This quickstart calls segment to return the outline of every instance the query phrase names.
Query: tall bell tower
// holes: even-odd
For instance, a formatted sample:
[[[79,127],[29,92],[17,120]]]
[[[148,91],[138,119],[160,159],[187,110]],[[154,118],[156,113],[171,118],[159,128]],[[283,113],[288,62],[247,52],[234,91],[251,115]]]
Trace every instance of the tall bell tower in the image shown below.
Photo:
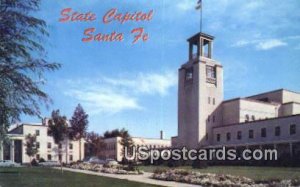
[[[222,122],[222,118],[220,106],[223,100],[223,68],[219,62],[213,60],[213,45],[214,37],[204,33],[198,33],[187,40],[189,44],[189,61],[182,65],[179,71],[178,100],[178,129],[177,146],[185,146],[189,148],[199,148],[211,144],[213,139],[212,127],[220,125]]]

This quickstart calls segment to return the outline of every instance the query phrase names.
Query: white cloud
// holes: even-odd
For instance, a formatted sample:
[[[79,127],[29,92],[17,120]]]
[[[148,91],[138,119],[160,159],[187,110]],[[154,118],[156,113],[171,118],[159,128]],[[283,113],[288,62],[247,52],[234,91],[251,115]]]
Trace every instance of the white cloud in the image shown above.
[[[285,46],[288,44],[278,39],[269,39],[271,40],[267,40],[259,42],[256,46],[257,49],[260,50],[267,50],[272,49],[278,47]]]
[[[126,78],[122,77],[117,79],[111,78],[103,78],[104,82],[106,82],[109,84],[116,86],[121,86],[122,88],[129,89],[136,93],[141,94],[152,94],[150,95],[158,94],[161,96],[165,96],[168,92],[169,89],[177,84],[177,77],[176,73],[175,73],[168,71],[162,74],[154,73],[140,73],[134,78]]]
[[[65,94],[74,98],[80,101],[87,109],[91,115],[101,113],[107,113],[112,114],[120,112],[124,110],[141,109],[143,108],[138,104],[136,99],[134,98],[111,90],[98,88],[100,89],[94,90],[76,90],[72,89],[66,92],[65,93]]]
[[[196,5],[196,1],[186,0],[180,0],[182,1],[178,1],[178,3],[176,5],[179,10],[186,11],[194,9]]]
[[[253,46],[258,50],[269,50],[278,47],[287,46],[288,44],[282,40],[278,39],[260,39],[258,40],[241,40],[232,45],[234,47],[240,47]]]
[[[91,115],[96,114],[102,113],[113,114],[127,110],[140,110],[144,108],[144,107],[140,105],[139,101],[143,98],[148,95],[153,95],[166,96],[171,88],[177,84],[177,74],[166,70],[166,72],[160,74],[158,73],[140,73],[135,76],[122,76],[119,78],[103,77],[90,79],[70,80],[64,81],[65,85],[63,86],[64,94],[73,98],[79,101],[87,110]]]

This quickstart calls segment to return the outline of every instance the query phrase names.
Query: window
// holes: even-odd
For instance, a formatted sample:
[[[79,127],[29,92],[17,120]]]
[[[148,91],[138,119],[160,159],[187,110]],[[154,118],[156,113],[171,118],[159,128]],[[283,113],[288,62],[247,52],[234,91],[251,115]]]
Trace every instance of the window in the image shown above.
[[[215,98],[213,98],[213,105],[215,105]]]
[[[69,161],[73,161],[73,155],[69,155]]]
[[[261,137],[265,138],[267,135],[266,128],[262,128],[261,131]]]
[[[231,139],[231,133],[227,133],[226,138],[227,136],[227,141],[230,141]]]
[[[36,134],[35,132],[36,136],[38,136],[40,135],[40,131],[38,130],[36,130]]]
[[[291,125],[290,126],[290,135],[292,135],[296,134],[296,126],[297,125],[293,124]]]
[[[59,161],[62,161],[62,155],[60,154],[58,155]]]
[[[51,133],[49,129],[47,131],[47,136],[51,136]]]
[[[38,142],[36,142],[36,147],[37,149],[40,148],[40,143]]]
[[[40,155],[38,153],[36,156],[37,161],[38,160],[40,160]]]
[[[50,162],[52,159],[52,155],[50,154],[48,154],[47,158]]]
[[[210,122],[210,116],[208,116],[208,122]]]
[[[210,104],[211,100],[210,96],[209,98],[208,96],[208,104]]]
[[[242,133],[243,132],[239,131],[237,133],[237,139],[240,140],[242,139]]]
[[[206,68],[206,74],[207,78],[216,79],[216,68],[212,66],[207,65]]]
[[[52,147],[51,143],[48,143],[47,146],[48,149],[51,149]]]
[[[62,149],[62,145],[63,144],[59,143],[58,148],[61,149]]]
[[[250,119],[249,115],[247,113],[245,116],[245,122],[248,122]]]
[[[72,150],[73,148],[73,144],[70,143],[69,145],[69,149]]]
[[[219,134],[217,134],[217,142],[220,142],[221,138],[221,135]]]
[[[215,116],[213,116],[213,124],[215,121]]]
[[[185,79],[187,81],[194,79],[193,78],[193,68],[190,68],[186,70]]]
[[[252,121],[255,121],[256,119],[254,115],[252,115]]]
[[[249,130],[249,139],[253,139],[254,137],[254,131],[253,130]]]
[[[280,136],[281,134],[281,130],[279,126],[278,126],[276,127],[275,128],[275,136]]]

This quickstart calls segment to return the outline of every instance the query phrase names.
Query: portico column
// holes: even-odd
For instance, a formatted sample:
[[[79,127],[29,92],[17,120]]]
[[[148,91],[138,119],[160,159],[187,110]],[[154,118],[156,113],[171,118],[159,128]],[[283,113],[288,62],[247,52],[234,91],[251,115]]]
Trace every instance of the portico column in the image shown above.
[[[290,156],[293,157],[293,143],[288,144],[290,145]]]
[[[11,140],[10,151],[10,160],[14,162],[15,158],[14,157],[14,146],[15,148],[14,144],[14,140]]]
[[[3,148],[4,150],[3,145],[3,141],[0,141],[0,160],[3,160],[3,152],[4,154]]]

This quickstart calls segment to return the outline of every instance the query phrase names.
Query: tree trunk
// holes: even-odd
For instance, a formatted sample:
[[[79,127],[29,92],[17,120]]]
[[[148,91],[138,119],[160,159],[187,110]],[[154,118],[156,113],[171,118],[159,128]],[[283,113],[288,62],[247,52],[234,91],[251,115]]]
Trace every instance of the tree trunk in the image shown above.
[[[63,174],[62,160],[62,154],[60,149],[59,151],[59,155],[61,155],[61,159],[59,159],[60,161],[61,170],[61,174]]]
[[[79,161],[81,161],[82,160],[81,155],[81,137],[79,140]]]
[[[66,164],[68,164],[68,154],[69,142],[67,137],[66,142]]]

